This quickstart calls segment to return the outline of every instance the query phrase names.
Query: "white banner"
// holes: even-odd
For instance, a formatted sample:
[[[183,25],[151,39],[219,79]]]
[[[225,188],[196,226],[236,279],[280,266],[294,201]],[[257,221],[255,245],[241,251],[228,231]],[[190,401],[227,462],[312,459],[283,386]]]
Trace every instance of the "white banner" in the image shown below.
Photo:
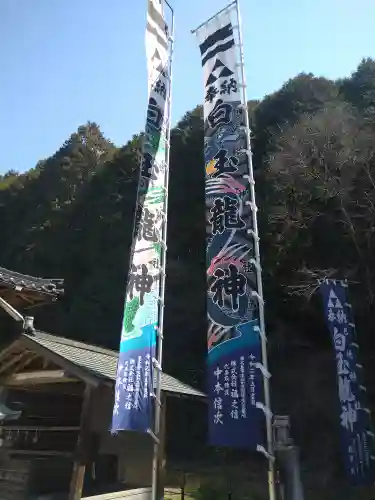
[[[164,18],[161,0],[148,0],[147,24],[146,31],[146,51],[148,75],[148,91],[150,95],[151,86],[156,82],[162,72],[166,71],[166,67],[168,62],[169,53],[168,34],[168,28]]]
[[[225,102],[241,101],[241,98],[238,83],[238,69],[236,65],[236,52],[235,42],[232,24],[230,20],[230,16],[227,12],[217,16],[197,31],[197,36],[202,59],[203,73],[205,93],[204,113],[206,119],[219,99],[221,99]]]
[[[145,136],[142,148],[142,159],[138,189],[135,227],[128,275],[128,279],[121,336],[119,361],[117,369],[115,400],[113,412],[112,431],[131,430],[146,432],[153,428],[154,414],[153,360],[156,353],[157,340],[156,335],[160,321],[159,307],[162,290],[162,278],[165,272],[164,242],[166,226],[167,200],[166,194],[167,180],[167,139],[169,135],[170,117],[169,95],[170,89],[168,31],[163,15],[160,0],[148,0],[146,36],[146,46],[148,73],[148,90],[149,96]]]

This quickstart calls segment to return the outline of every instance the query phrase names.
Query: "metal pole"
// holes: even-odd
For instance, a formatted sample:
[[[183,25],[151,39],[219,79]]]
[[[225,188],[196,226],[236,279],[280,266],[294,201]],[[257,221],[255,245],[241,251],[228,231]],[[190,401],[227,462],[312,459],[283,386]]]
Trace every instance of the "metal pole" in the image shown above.
[[[235,5],[237,1],[238,0],[233,0],[231,3],[212,16],[208,19],[202,23],[196,28],[192,30],[191,31],[192,34],[194,34],[202,27],[216,17]]]
[[[168,118],[166,136],[166,150],[165,183],[164,214],[164,219],[162,239],[160,266],[161,270],[160,283],[160,297],[159,310],[157,353],[155,404],[154,439],[154,443],[152,473],[152,500],[158,500],[159,449],[160,445],[159,437],[161,424],[161,380],[163,349],[163,335],[164,313],[166,255],[167,249],[167,221],[168,199],[169,171],[170,147],[171,126],[172,80],[172,63],[174,43],[174,11],[170,4],[165,0],[165,3],[171,11],[171,34],[169,38],[170,45],[169,56],[169,78],[168,101]]]
[[[242,34],[240,9],[238,0],[236,0],[236,6],[238,22],[239,49],[240,55],[240,67],[242,82],[242,95],[244,110],[246,134],[247,138],[247,148],[249,163],[249,180],[251,199],[251,206],[253,229],[251,232],[254,240],[254,248],[256,267],[257,286],[259,299],[259,320],[262,354],[262,365],[268,373],[267,340],[265,330],[264,308],[262,278],[260,262],[260,254],[257,215],[257,211],[255,193],[255,185],[252,160],[250,127],[247,106],[246,79],[244,67],[243,41]],[[270,411],[271,406],[269,378],[264,375],[264,392],[266,412],[265,412],[267,436],[268,470],[268,474],[269,496],[270,500],[276,500],[275,481],[274,455],[273,442],[272,415]]]

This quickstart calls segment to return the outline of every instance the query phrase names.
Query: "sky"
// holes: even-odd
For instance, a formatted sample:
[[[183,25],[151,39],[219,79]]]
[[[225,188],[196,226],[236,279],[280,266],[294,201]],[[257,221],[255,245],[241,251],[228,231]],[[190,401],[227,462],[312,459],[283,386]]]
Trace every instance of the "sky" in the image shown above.
[[[104,135],[118,145],[123,145],[144,127],[147,103],[147,83],[144,41],[147,0],[0,0],[0,173],[12,169],[22,172],[34,167],[37,162],[52,155],[79,126],[90,120],[99,124]],[[240,0],[242,18],[248,99],[258,99],[279,89],[284,82],[303,71],[333,79],[351,75],[363,57],[375,57],[375,0]],[[228,0],[170,0],[175,10],[175,44],[173,68],[173,91],[172,118],[174,124],[187,112],[203,101],[203,79],[196,37],[190,31],[227,4]]]

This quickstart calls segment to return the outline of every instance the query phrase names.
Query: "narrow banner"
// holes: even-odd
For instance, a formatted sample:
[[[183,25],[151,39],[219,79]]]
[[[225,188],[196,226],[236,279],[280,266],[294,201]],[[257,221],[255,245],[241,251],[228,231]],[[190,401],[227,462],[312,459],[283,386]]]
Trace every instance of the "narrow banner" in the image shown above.
[[[338,386],[338,392],[340,404],[340,423],[342,448],[345,465],[348,474],[354,484],[374,483],[373,434],[371,430],[371,418],[369,410],[364,405],[364,388],[362,380],[362,367],[358,363],[358,347],[355,336],[355,326],[353,320],[351,306],[348,301],[347,285],[344,281],[324,280],[320,285],[320,290],[323,300],[326,321],[332,336],[336,359]]]
[[[253,294],[257,289],[254,255],[254,241],[250,235],[252,228],[252,202],[249,184],[249,146],[247,142],[245,115],[247,111],[241,97],[234,33],[228,12],[219,14],[196,31],[202,60],[205,93],[204,112],[204,138],[207,239],[207,270],[208,290],[207,299],[208,321],[208,348],[209,440],[211,445],[255,449],[263,445],[264,407],[262,403],[263,387],[262,355],[260,338],[258,303]]]
[[[143,157],[140,171],[135,222],[122,329],[112,422],[112,433],[122,430],[132,430],[146,432],[153,427],[153,406],[154,389],[153,364],[155,356],[159,313],[160,285],[164,247],[162,240],[165,222],[166,206],[165,186],[166,182],[167,159],[166,136],[170,122],[168,100],[170,90],[168,36],[167,24],[164,19],[160,0],[148,0],[148,7],[146,37],[149,101],[147,115],[146,130],[142,153]]]

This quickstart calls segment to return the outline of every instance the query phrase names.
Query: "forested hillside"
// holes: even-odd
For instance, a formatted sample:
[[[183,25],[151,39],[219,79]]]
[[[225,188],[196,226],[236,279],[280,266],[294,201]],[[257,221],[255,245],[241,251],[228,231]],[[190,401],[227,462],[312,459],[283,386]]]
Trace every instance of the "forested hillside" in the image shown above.
[[[337,81],[301,74],[287,82],[280,90],[261,101],[249,103],[253,132],[253,147],[264,279],[274,406],[274,412],[291,414],[295,438],[301,446],[306,469],[325,471],[314,478],[322,487],[341,474],[338,448],[335,373],[329,335],[324,325],[320,300],[315,291],[318,277],[348,277],[370,400],[375,411],[375,376],[372,368],[375,356],[375,61],[368,59],[362,62],[351,77]],[[58,334],[114,348],[118,347],[132,228],[139,160],[139,137],[135,136],[123,148],[117,148],[103,136],[95,123],[88,123],[78,129],[52,157],[42,161],[22,175],[12,171],[12,165],[1,165],[8,173],[0,177],[0,223],[2,230],[0,265],[25,273],[65,278],[66,296],[62,302],[36,315],[37,327]],[[206,346],[205,303],[205,231],[202,109],[197,107],[182,119],[172,133],[168,230],[168,251],[165,326],[165,369],[186,381],[203,387]]]

